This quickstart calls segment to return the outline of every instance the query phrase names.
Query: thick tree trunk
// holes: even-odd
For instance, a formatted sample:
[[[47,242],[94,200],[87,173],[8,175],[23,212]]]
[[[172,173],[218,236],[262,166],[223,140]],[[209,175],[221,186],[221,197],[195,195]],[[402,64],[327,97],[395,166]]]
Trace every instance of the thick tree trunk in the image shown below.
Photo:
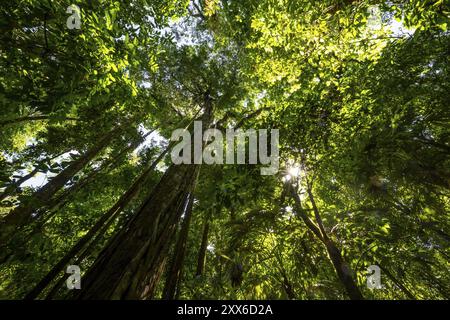
[[[157,258],[158,260],[155,265],[160,266],[156,268],[154,273],[149,277],[143,293],[143,297],[148,300],[153,299],[158,284],[162,276],[168,260],[168,256],[166,251],[166,253],[162,254]]]
[[[80,265],[84,260],[87,257],[92,253],[94,249],[100,242],[106,232],[115,220],[116,217],[114,216],[103,225],[100,230],[95,237],[89,244],[77,257],[72,264],[75,265]],[[52,300],[55,295],[62,287],[65,280],[64,273],[57,282],[53,286],[44,299],[48,300]]]
[[[113,239],[101,253],[82,280],[82,289],[71,297],[77,299],[148,299],[152,294],[149,285],[155,286],[155,274],[160,273],[162,264],[172,243],[177,226],[186,207],[188,195],[194,191],[200,165],[192,165],[182,164],[170,166],[147,200],[129,223]],[[212,119],[212,100],[206,92],[204,98],[204,113],[202,117],[204,128],[208,128]]]
[[[146,288],[152,277],[160,267],[160,258],[166,251],[176,230],[176,225],[185,207],[187,195],[192,186],[197,170],[197,166],[191,165],[173,165],[168,170],[139,212],[114,239],[100,255],[92,267],[82,280],[82,288],[75,298],[82,299],[142,299],[147,297],[149,288]]]
[[[181,279],[182,272],[189,230],[192,213],[193,202],[194,198],[193,193],[190,193],[188,205],[186,209],[185,214],[182,225],[175,248],[174,247],[173,257],[169,268],[167,274],[166,282],[163,290],[162,299],[173,300]]]
[[[118,213],[120,213],[123,209],[138,193],[149,174],[153,171],[157,164],[161,161],[168,151],[168,147],[135,181],[129,189],[120,198],[96,223],[88,232],[85,236],[83,236],[65,256],[59,260],[59,261],[35,287],[25,297],[25,299],[34,299],[48,286],[70,261],[74,259],[93,238],[104,225],[108,224],[114,220]],[[79,264],[82,261],[78,261]]]
[[[108,144],[119,128],[116,128],[101,138],[99,142],[71,164],[60,173],[49,181],[46,185],[41,188],[34,193],[32,201],[20,205],[11,211],[8,215],[4,217],[0,223],[0,246],[5,245],[10,236],[19,228],[28,222],[34,212],[49,203],[54,195],[87,164]]]

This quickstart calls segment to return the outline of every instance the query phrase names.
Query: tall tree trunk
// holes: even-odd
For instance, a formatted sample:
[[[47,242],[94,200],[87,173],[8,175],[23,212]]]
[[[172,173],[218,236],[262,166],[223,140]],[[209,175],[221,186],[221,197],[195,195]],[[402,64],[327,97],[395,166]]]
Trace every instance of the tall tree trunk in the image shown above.
[[[182,225],[175,248],[174,247],[173,257],[169,268],[167,274],[166,282],[163,291],[162,298],[169,300],[174,300],[175,294],[180,282],[185,254],[190,224],[192,213],[193,202],[194,198],[193,193],[190,193],[188,205],[186,209],[185,214]]]
[[[47,184],[35,192],[32,197],[33,200],[22,204],[17,207],[4,217],[0,223],[0,246],[4,246],[10,237],[17,229],[26,224],[31,217],[33,213],[50,202],[53,196],[71,179],[101,151],[110,141],[117,132],[119,128],[117,128],[103,136],[97,144],[92,147],[76,160],[56,176],[50,180]]]
[[[338,277],[345,288],[348,295],[352,300],[362,300],[363,297],[353,277],[352,272],[349,266],[343,258],[341,253],[335,244],[331,239],[326,239],[324,243],[326,247],[329,256],[337,273]]]
[[[114,216],[102,226],[100,230],[95,237],[84,250],[81,251],[77,256],[77,257],[72,264],[75,265],[80,265],[84,260],[87,257],[93,252],[95,247],[99,244],[105,233],[115,220],[116,216]],[[59,279],[52,287],[45,297],[46,300],[51,300],[54,296],[62,287],[65,280],[64,273]]]
[[[200,276],[203,274],[205,263],[206,253],[208,242],[209,228],[210,226],[209,221],[206,220],[204,224],[202,236],[202,240],[198,255],[196,272],[196,276]]]
[[[37,164],[31,172],[21,177],[4,190],[0,196],[0,201],[1,201],[7,197],[12,196],[19,192],[17,192],[17,190],[20,186],[22,184],[37,174],[41,165],[54,159],[60,156],[68,151],[69,150],[64,150],[64,151],[51,156],[42,161]]]
[[[30,121],[49,120],[53,119],[63,121],[79,121],[80,119],[70,117],[58,118],[53,117],[50,115],[32,115],[30,116],[26,116],[13,119],[7,120],[0,122],[0,127],[1,127],[22,122]]]
[[[14,182],[3,191],[0,195],[0,202],[5,199],[5,198],[10,196],[16,194],[16,189],[20,187],[20,185],[31,178],[39,171],[39,167],[37,165],[31,172],[21,177],[16,181]]]
[[[85,177],[76,182],[75,184],[65,190],[56,197],[53,197],[44,208],[45,212],[41,211],[37,222],[37,226],[33,229],[35,233],[63,207],[76,195],[78,191],[82,189],[87,185],[94,181],[99,173],[104,171],[109,172],[115,168],[120,164],[120,158],[131,150],[133,150],[143,142],[147,136],[151,134],[154,130],[147,133],[139,139],[133,142],[121,150],[118,155],[110,158],[102,163],[100,168],[91,172]],[[167,149],[158,158],[165,156]],[[47,211],[51,211],[48,215]]]
[[[153,275],[159,269],[158,258],[166,251],[175,232],[177,223],[185,207],[187,195],[195,176],[197,166],[189,165],[172,165],[167,171],[146,202],[138,213],[101,253],[92,267],[82,280],[82,288],[75,298],[82,299],[143,299],[148,292],[146,286]]]
[[[82,282],[82,289],[69,298],[82,299],[145,299],[150,297],[148,287],[149,283],[154,282],[154,277],[159,271],[169,248],[172,243],[176,228],[187,204],[188,194],[194,191],[200,165],[192,165],[182,164],[170,166],[147,200],[125,227],[120,231],[100,254],[92,266],[84,276]],[[204,113],[202,117],[204,128],[209,127],[212,119],[212,102],[209,94],[205,92],[204,101]]]
[[[308,227],[318,238],[324,245],[340,281],[344,287],[348,296],[353,300],[361,300],[363,297],[353,277],[352,272],[349,266],[343,258],[341,252],[332,240],[328,236],[323,225],[321,217],[310,188],[307,190],[315,215],[317,225],[312,221],[311,221],[302,207],[300,198],[293,186],[289,185],[292,197],[294,198],[296,210],[299,215]]]
[[[379,267],[396,286],[411,300],[416,300],[415,296],[402,284],[400,280],[399,280],[387,269],[380,265]]]
[[[168,153],[169,147],[164,150],[152,164],[137,178],[129,189],[119,199],[95,224],[88,232],[87,234],[80,239],[78,241],[66,255],[58,261],[58,262],[25,297],[25,299],[34,299],[47,287],[71,260],[73,260],[92,239],[105,225],[109,225],[124,208],[138,193],[151,172],[153,171],[156,166],[164,157]],[[82,261],[77,261],[78,265]]]
[[[155,272],[149,277],[142,296],[146,299],[148,300],[153,299],[157,286],[160,280],[163,275],[164,270],[168,261],[168,257],[167,253],[163,253],[159,258],[158,256],[159,261],[156,262],[157,268],[155,268]]]

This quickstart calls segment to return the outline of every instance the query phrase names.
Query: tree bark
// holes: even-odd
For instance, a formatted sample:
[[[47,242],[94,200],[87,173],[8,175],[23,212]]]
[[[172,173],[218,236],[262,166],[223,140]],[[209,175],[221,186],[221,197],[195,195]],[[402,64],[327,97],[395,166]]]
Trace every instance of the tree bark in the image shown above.
[[[192,213],[193,202],[194,198],[193,193],[190,193],[188,205],[185,212],[185,216],[183,220],[182,225],[174,251],[172,260],[169,268],[167,274],[166,282],[163,291],[162,299],[173,300],[180,281],[182,272],[189,230]]]
[[[330,259],[337,274],[338,278],[344,287],[348,296],[353,300],[359,300],[364,299],[352,275],[352,272],[349,266],[344,260],[340,251],[333,241],[328,236],[326,232],[312,193],[309,187],[307,191],[312,204],[318,226],[311,221],[302,207],[300,198],[292,185],[289,185],[292,197],[294,198],[296,210],[299,215],[308,227],[318,238],[325,246]]]
[[[179,165],[170,167],[139,212],[104,250],[82,280],[83,287],[75,298],[80,299],[144,299],[148,293],[147,285],[160,266],[158,259],[166,250],[175,231],[177,222],[183,212],[186,202],[187,193],[194,178],[196,166]]]
[[[153,171],[156,166],[164,157],[170,148],[166,148],[150,166],[139,176],[128,190],[119,199],[95,224],[88,232],[88,233],[79,240],[65,256],[58,261],[58,262],[44,277],[25,297],[25,299],[35,299],[57,276],[70,261],[76,257],[80,252],[92,239],[105,224],[109,224],[138,193],[149,174]],[[79,264],[82,261],[78,261]]]
[[[150,297],[148,285],[154,282],[155,275],[161,270],[161,265],[165,260],[169,248],[173,241],[173,237],[182,214],[187,204],[188,194],[194,191],[200,165],[179,164],[181,165],[172,165],[168,168],[158,184],[140,209],[124,228],[117,234],[102,252],[82,279],[82,289],[69,298],[78,299],[146,299]],[[204,113],[202,117],[204,128],[209,127],[212,119],[212,101],[207,91],[204,96]]]
[[[345,261],[342,256],[340,251],[331,239],[327,239],[324,243],[326,247],[329,256],[332,262],[339,279],[345,288],[348,295],[352,300],[360,300],[364,299],[354,279],[353,280],[352,272],[349,266]]]
[[[391,272],[382,266],[380,264],[380,268],[395,285],[397,285],[397,286],[410,300],[416,300],[415,296],[398,280],[395,276],[391,274]]]
[[[100,230],[95,237],[84,250],[80,253],[76,259],[73,264],[75,265],[79,265],[83,262],[85,258],[91,254],[95,247],[99,243],[101,239],[104,235],[107,230],[115,220],[116,217],[110,219],[107,223],[102,226]],[[65,276],[61,276],[57,282],[53,286],[50,291],[46,294],[45,300],[51,300],[58,291],[62,286],[65,280]]]

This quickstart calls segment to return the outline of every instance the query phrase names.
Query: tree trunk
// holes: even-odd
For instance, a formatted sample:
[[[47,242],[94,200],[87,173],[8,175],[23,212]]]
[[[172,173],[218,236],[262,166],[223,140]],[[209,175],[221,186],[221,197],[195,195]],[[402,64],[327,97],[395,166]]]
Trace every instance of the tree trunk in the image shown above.
[[[71,179],[86,165],[107,145],[119,128],[116,128],[101,138],[99,142],[82,155],[81,157],[74,161],[66,168],[56,176],[49,181],[45,186],[35,192],[33,196],[33,200],[22,204],[17,207],[4,217],[0,223],[0,246],[5,245],[10,236],[19,228],[27,223],[34,213],[40,208],[50,202],[55,193],[62,189],[67,182]]]
[[[94,264],[82,280],[82,288],[75,298],[80,299],[144,299],[148,293],[147,285],[160,266],[158,259],[170,245],[178,221],[184,209],[188,192],[191,188],[198,166],[189,165],[172,165],[168,170],[141,209],[125,228],[117,235],[99,256]]]
[[[194,191],[199,169],[199,165],[180,164],[169,167],[147,200],[125,227],[118,233],[102,252],[82,279],[82,289],[69,298],[80,299],[145,299],[150,297],[148,285],[154,282],[155,275],[161,270],[161,265],[165,260],[169,248],[173,241],[173,237],[182,214],[186,208],[188,195]],[[204,128],[209,127],[212,119],[212,102],[209,94],[205,92],[204,101],[204,113],[202,117]]]
[[[107,230],[112,224],[115,220],[115,216],[110,219],[107,223],[103,225],[98,233],[95,237],[84,250],[82,250],[76,259],[73,263],[73,265],[80,265],[84,260],[88,256],[92,253],[96,245],[98,245],[101,239],[104,235]],[[60,278],[47,294],[45,298],[47,300],[51,300],[54,296],[62,287],[66,277],[62,276]]]
[[[379,267],[396,286],[411,300],[416,300],[415,296],[398,280],[395,276],[391,274],[391,272],[387,269],[380,265]]]
[[[312,193],[309,187],[307,191],[312,204],[318,226],[311,221],[302,207],[300,198],[292,185],[289,185],[292,197],[294,198],[296,210],[299,215],[308,227],[318,238],[325,246],[330,259],[333,265],[339,279],[351,300],[359,300],[364,299],[352,275],[352,272],[349,266],[343,258],[340,251],[332,240],[328,236],[326,232]]]
[[[128,190],[119,199],[95,224],[88,232],[87,234],[80,239],[78,241],[66,255],[62,258],[59,261],[35,287],[25,297],[25,299],[34,299],[48,286],[70,261],[75,258],[104,225],[109,225],[124,208],[138,193],[149,174],[153,171],[156,166],[164,157],[170,148],[166,148],[150,166],[139,176]],[[82,261],[76,261],[79,263]]]
[[[340,251],[331,239],[326,239],[324,243],[326,247],[329,256],[332,262],[339,279],[345,288],[348,295],[352,300],[360,300],[364,299],[354,279],[353,280],[352,272],[350,268],[343,258]]]
[[[187,242],[190,224],[192,213],[193,202],[194,198],[193,193],[190,193],[188,205],[186,209],[185,214],[182,225],[174,251],[172,260],[169,269],[168,269],[166,281],[162,296],[163,299],[172,300],[174,299],[176,291],[180,283]]]
[[[159,257],[158,256],[159,261],[157,261],[156,265],[159,266],[155,271],[149,278],[146,285],[143,293],[143,297],[148,300],[153,299],[155,292],[157,286],[163,274],[165,266],[166,266],[168,260],[168,256],[166,252]]]
[[[203,229],[202,240],[199,252],[197,261],[196,276],[200,276],[203,274],[204,270],[206,254],[207,247],[208,243],[209,226],[209,221],[205,221],[204,227]]]
[[[5,198],[15,194],[17,189],[23,183],[34,176],[39,170],[39,166],[36,166],[31,172],[18,179],[18,180],[14,182],[4,190],[0,196],[0,202],[5,199]]]

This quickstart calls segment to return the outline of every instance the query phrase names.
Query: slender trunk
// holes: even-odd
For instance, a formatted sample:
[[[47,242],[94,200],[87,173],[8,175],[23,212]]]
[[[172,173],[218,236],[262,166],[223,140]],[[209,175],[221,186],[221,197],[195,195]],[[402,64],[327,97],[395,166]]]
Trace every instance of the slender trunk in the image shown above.
[[[22,184],[26,181],[31,178],[39,171],[39,167],[37,165],[31,172],[18,179],[18,180],[14,182],[4,190],[0,196],[0,202],[6,198],[15,194],[17,189]]]
[[[112,224],[116,219],[116,215],[107,222],[102,227],[98,233],[95,237],[89,244],[78,256],[75,260],[73,264],[76,265],[80,265],[84,260],[88,256],[92,253],[95,247],[99,244],[101,239]],[[47,300],[51,300],[58,291],[58,290],[62,288],[65,278],[64,276],[60,276],[59,280],[53,286],[47,294],[45,298]]]
[[[333,241],[328,236],[323,225],[321,217],[310,189],[308,189],[308,194],[312,204],[318,226],[311,221],[302,207],[300,198],[292,185],[288,186],[295,201],[296,210],[307,226],[318,238],[325,246],[327,252],[339,279],[351,300],[361,300],[363,297],[352,275],[352,272],[349,266],[344,260],[340,251]]]
[[[210,226],[209,221],[205,221],[203,229],[202,240],[199,252],[197,261],[196,276],[200,276],[203,274],[204,270],[206,254],[207,246],[208,242],[209,226]]]
[[[133,150],[143,142],[147,136],[151,134],[154,130],[147,133],[138,140],[135,141],[121,150],[117,156],[111,158],[103,163],[100,168],[91,172],[85,177],[67,189],[57,197],[52,199],[45,207],[45,211],[51,211],[53,212],[42,218],[43,212],[40,212],[39,219],[41,219],[35,229],[39,229],[44,224],[60,210],[65,204],[69,202],[74,195],[81,189],[90,183],[95,180],[98,174],[103,171],[109,172],[118,166],[120,162],[116,159],[120,159],[123,155],[127,153],[131,150]],[[167,149],[158,158],[165,156]]]
[[[325,244],[328,254],[332,262],[339,279],[345,288],[348,295],[352,300],[360,300],[364,299],[353,277],[352,272],[349,266],[345,261],[342,256],[340,251],[332,240],[327,239],[324,244]]]
[[[49,115],[36,115],[34,116],[26,116],[13,119],[7,120],[0,122],[0,127],[8,125],[16,124],[22,122],[30,121],[51,120],[53,116]],[[78,121],[80,120],[76,118],[67,117],[63,118],[53,118],[56,119],[66,121]]]
[[[20,178],[9,186],[4,191],[0,196],[0,201],[1,201],[7,197],[14,195],[19,192],[17,192],[17,190],[20,186],[22,184],[31,178],[39,172],[39,170],[40,166],[46,162],[48,162],[58,157],[67,152],[67,150],[64,150],[64,151],[50,157],[42,161],[34,167],[34,168],[31,172]]]
[[[322,235],[323,241],[327,249],[330,258],[335,268],[337,274],[341,282],[346,289],[347,293],[352,300],[359,300],[363,299],[363,297],[353,278],[351,269],[347,263],[343,258],[340,251],[337,247],[335,243],[329,238],[326,231],[313,195],[310,187],[308,187],[307,192],[314,211],[316,221],[318,225]]]
[[[79,158],[73,162],[59,174],[53,178],[44,186],[35,192],[33,196],[33,200],[20,205],[11,211],[8,215],[4,217],[0,223],[0,246],[4,245],[10,237],[17,229],[26,224],[33,214],[40,208],[50,202],[55,193],[59,190],[82,169],[107,145],[118,129],[117,128],[104,135],[96,145],[91,148]]]
[[[172,260],[169,268],[167,274],[166,282],[163,290],[162,299],[173,300],[177,289],[179,285],[181,277],[183,264],[186,250],[186,247],[192,213],[193,201],[194,197],[192,192],[189,196],[189,200],[184,219],[182,225],[174,251]]]
[[[121,211],[138,193],[149,174],[153,171],[157,164],[161,161],[170,148],[166,148],[166,150],[160,154],[156,160],[139,176],[128,190],[120,198],[96,223],[88,232],[88,233],[79,240],[74,246],[47,274],[25,297],[25,299],[34,299],[45,289],[72,259],[82,250],[102,227],[109,222],[112,222]]]
[[[415,296],[393,275],[392,276],[391,272],[382,266],[380,264],[380,268],[387,277],[408,297],[408,299],[412,300],[416,300]]]

